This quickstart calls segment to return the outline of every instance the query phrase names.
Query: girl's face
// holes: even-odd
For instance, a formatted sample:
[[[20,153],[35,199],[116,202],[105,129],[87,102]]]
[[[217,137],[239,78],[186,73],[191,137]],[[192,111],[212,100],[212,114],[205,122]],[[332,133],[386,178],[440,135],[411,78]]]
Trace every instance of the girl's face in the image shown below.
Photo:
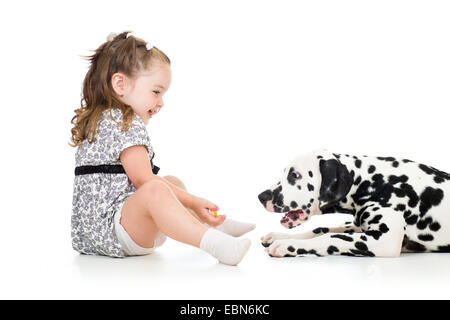
[[[150,118],[151,118],[164,106],[163,96],[169,88],[171,81],[171,71],[170,66],[166,63],[158,61],[152,61],[150,68],[141,72],[136,79],[132,79],[128,78],[124,79],[125,84],[120,96],[121,101],[131,106],[134,111],[143,121],[147,125]]]

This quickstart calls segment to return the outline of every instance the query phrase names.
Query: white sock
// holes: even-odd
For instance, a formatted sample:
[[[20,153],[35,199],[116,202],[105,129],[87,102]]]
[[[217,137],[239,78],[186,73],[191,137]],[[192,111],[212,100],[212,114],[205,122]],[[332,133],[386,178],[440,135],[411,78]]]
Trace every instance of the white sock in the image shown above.
[[[254,229],[255,229],[256,225],[252,223],[249,223],[237,221],[227,218],[226,219],[226,220],[220,225],[214,228],[216,229],[234,237],[238,237]]]
[[[250,247],[251,241],[248,239],[235,238],[213,228],[209,228],[204,234],[201,240],[200,245],[200,249],[204,250],[216,258],[222,263],[229,265],[237,265],[242,259]]]

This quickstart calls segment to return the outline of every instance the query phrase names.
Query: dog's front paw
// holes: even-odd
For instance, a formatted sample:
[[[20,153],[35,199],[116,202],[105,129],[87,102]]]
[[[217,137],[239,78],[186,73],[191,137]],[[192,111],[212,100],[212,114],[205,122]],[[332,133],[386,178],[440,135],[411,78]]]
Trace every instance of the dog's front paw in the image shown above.
[[[292,237],[292,235],[285,233],[283,233],[271,232],[261,238],[261,244],[265,247],[269,247],[273,242],[277,240],[288,239]]]
[[[271,243],[266,249],[266,251],[270,256],[275,257],[294,257],[297,255],[295,247],[292,244],[292,240],[288,239],[283,239],[281,240],[276,240]]]

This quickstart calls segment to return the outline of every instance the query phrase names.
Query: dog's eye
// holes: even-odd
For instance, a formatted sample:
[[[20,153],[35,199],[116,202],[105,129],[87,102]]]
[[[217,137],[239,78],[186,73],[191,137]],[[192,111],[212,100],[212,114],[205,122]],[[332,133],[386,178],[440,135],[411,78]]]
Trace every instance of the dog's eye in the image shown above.
[[[298,172],[293,171],[293,172],[290,173],[290,178],[293,179],[297,180],[301,178],[302,177],[300,173]]]

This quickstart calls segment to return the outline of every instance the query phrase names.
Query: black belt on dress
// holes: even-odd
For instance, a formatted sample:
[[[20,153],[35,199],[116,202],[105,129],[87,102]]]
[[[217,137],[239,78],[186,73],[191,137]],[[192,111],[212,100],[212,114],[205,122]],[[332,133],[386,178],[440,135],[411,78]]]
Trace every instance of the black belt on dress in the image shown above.
[[[87,165],[85,166],[79,166],[75,168],[75,176],[80,175],[90,174],[97,173],[121,174],[126,174],[126,173],[122,165]],[[160,169],[158,166],[156,166],[152,165],[152,170],[153,174],[157,175]]]

